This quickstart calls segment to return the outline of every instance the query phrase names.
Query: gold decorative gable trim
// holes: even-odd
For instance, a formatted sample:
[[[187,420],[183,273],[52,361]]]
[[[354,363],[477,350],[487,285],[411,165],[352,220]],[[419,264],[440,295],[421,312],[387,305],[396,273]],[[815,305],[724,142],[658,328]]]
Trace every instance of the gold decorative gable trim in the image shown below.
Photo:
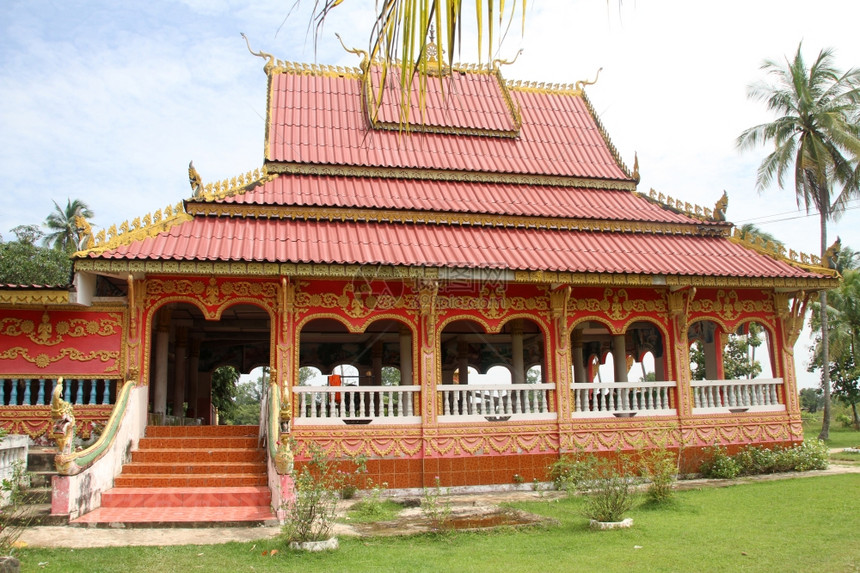
[[[704,227],[692,224],[596,219],[582,219],[430,211],[358,208],[349,207],[291,206],[276,205],[187,203],[188,214],[195,216],[216,216],[242,218],[284,219],[309,221],[412,224],[542,229],[574,231],[711,236],[728,236],[728,229],[724,227]]]
[[[714,213],[711,209],[681,201],[657,192],[652,187],[648,194],[637,192],[636,195],[645,199],[654,204],[679,214],[683,214],[692,218],[705,222],[719,223],[722,227],[730,228],[732,224],[724,221],[720,221],[714,218]]]
[[[86,245],[86,249],[74,253],[73,258],[85,257],[91,254],[98,254],[110,249],[129,244],[136,241],[155,236],[170,229],[174,225],[191,220],[191,216],[185,213],[182,201],[173,206],[167,206],[141,218],[137,216],[130,224],[127,220],[118,227],[112,224],[105,232],[104,228],[94,236],[90,235]]]
[[[787,250],[783,245],[751,233],[743,234],[739,228],[735,228],[733,233],[729,240],[744,247],[788,264],[799,269],[829,277],[838,278],[840,274],[835,269],[831,269],[824,266],[819,256],[799,253],[791,249]]]
[[[271,277],[300,277],[330,279],[356,277],[367,270],[359,265],[312,263],[274,263],[227,261],[218,262],[206,261],[162,261],[81,259],[75,262],[75,270],[109,274],[145,273],[183,275],[225,275]],[[771,288],[816,290],[834,287],[836,280],[831,278],[805,277],[784,278],[692,276],[668,276],[660,275],[531,271],[491,271],[498,279],[506,282],[550,284],[561,283],[575,285],[608,286],[638,286],[661,287],[683,286],[741,288]],[[456,268],[382,265],[374,268],[374,276],[383,279],[399,279],[404,280],[449,278],[459,281],[470,273],[486,272],[488,269],[460,269]]]
[[[69,305],[69,290],[15,290],[0,290],[0,305],[4,304],[21,305]]]
[[[225,179],[218,182],[206,184],[200,194],[194,196],[192,201],[200,201],[211,202],[225,199],[226,198],[243,194],[274,179],[277,175],[268,173],[266,166],[262,167],[230,179]],[[188,210],[188,204],[186,204],[186,210]]]
[[[539,185],[616,190],[635,191],[637,185],[634,181],[585,178],[562,176],[475,172],[470,171],[418,169],[402,169],[379,167],[345,166],[281,162],[267,164],[266,168],[269,173],[279,173],[305,175],[319,175],[353,177],[390,178],[463,182],[476,182],[533,185]]]

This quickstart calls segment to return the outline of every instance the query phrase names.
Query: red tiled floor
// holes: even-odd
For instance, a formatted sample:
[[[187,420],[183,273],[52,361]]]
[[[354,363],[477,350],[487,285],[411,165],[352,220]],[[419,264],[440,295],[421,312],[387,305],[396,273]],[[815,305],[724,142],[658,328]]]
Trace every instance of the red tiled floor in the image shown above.
[[[122,523],[132,524],[153,523],[233,522],[271,522],[276,518],[268,507],[251,506],[253,507],[174,507],[109,508],[101,507],[70,522],[72,524]]]

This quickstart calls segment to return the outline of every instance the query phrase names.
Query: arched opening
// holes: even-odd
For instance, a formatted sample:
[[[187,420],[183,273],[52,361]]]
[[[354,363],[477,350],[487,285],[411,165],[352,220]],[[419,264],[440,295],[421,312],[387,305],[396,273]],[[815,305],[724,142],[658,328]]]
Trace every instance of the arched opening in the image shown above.
[[[346,423],[369,423],[378,419],[398,418],[402,420],[413,416],[417,403],[412,371],[412,331],[405,325],[395,320],[386,319],[370,322],[362,333],[351,333],[345,325],[334,319],[312,319],[301,328],[299,355],[300,376],[304,368],[315,368],[320,375],[310,377],[307,385],[315,388],[293,387],[298,403],[298,424],[314,419],[341,419]]]
[[[440,339],[442,379],[438,389],[441,394],[442,406],[440,420],[454,420],[469,416],[481,417],[491,421],[507,419],[515,415],[543,415],[549,413],[547,388],[528,388],[524,386],[544,383],[545,342],[543,332],[537,323],[527,319],[513,319],[504,324],[498,333],[490,333],[480,324],[471,320],[463,319],[450,322],[443,329]]]
[[[219,418],[215,403],[233,400],[239,375],[250,373],[253,368],[270,365],[270,315],[262,308],[249,304],[238,304],[225,309],[218,320],[208,321],[198,307],[189,303],[173,303],[163,307],[156,313],[152,331],[150,370],[150,424],[218,424]],[[220,371],[229,379],[220,384],[213,384],[213,376],[220,367],[231,367],[235,373]]]
[[[713,321],[704,320],[696,323],[690,327],[690,366],[693,380],[740,380],[773,377],[773,354],[771,350],[770,331],[757,321],[745,322],[732,332],[727,333]]]

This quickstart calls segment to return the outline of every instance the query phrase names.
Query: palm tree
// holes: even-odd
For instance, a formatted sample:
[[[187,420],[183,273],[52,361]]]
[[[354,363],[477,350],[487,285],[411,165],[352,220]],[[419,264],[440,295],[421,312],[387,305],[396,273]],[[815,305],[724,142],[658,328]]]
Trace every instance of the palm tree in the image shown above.
[[[739,149],[748,149],[771,141],[775,148],[762,162],[758,169],[757,186],[761,192],[775,180],[782,189],[787,174],[793,173],[796,198],[799,206],[803,203],[808,211],[814,208],[819,212],[821,257],[823,261],[827,244],[827,222],[839,216],[851,196],[860,192],[858,185],[857,160],[860,155],[860,126],[856,121],[860,99],[860,70],[851,69],[843,73],[834,67],[832,50],[822,50],[809,68],[805,65],[799,44],[795,57],[784,65],[768,60],[761,67],[774,82],[753,84],[749,89],[749,97],[765,102],[768,109],[779,115],[774,121],[747,129],[736,139]],[[822,428],[819,439],[828,439],[830,420],[830,382],[828,368],[822,368],[822,383],[825,402]],[[821,336],[823,356],[829,356],[827,313],[821,313]],[[822,307],[827,308],[827,291],[822,291],[820,297]]]
[[[55,211],[48,215],[44,224],[51,232],[44,237],[43,245],[71,253],[77,249],[81,238],[78,225],[76,221],[76,217],[91,218],[94,214],[85,203],[78,199],[72,200],[68,198],[66,207],[62,208],[54,200]]]
[[[464,0],[387,0],[376,3],[378,10],[376,20],[369,39],[369,61],[380,61],[383,72],[383,82],[392,66],[396,66],[399,79],[401,94],[410,93],[414,82],[417,78],[420,92],[424,93],[427,77],[433,75],[434,65],[440,70],[446,57],[448,66],[452,65],[462,33]],[[487,60],[491,62],[497,49],[494,40],[503,38],[518,11],[524,25],[527,4],[526,0],[508,2],[510,11],[506,16],[504,0],[481,0],[473,3],[479,54],[484,50],[485,30]],[[326,18],[344,0],[314,0],[315,43],[321,31]],[[402,105],[403,122],[408,124],[408,106]],[[382,95],[375,93],[377,106]],[[431,53],[431,44],[435,45],[435,53]]]

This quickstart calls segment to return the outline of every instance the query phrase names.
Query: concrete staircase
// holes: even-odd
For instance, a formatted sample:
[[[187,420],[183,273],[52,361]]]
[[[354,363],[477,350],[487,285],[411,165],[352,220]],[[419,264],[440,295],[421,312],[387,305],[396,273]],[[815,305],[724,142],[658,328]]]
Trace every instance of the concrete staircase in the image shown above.
[[[265,451],[258,447],[258,426],[148,426],[145,438],[141,439],[138,451],[132,452],[132,461],[124,466],[121,474],[116,479],[114,488],[102,494],[102,507],[71,521],[70,525],[105,527],[199,527],[250,526],[278,523],[271,509],[271,493],[267,486]]]
[[[32,446],[28,449],[27,464],[27,472],[30,482],[26,490],[22,507],[18,511],[16,521],[21,524],[32,525],[66,525],[69,519],[65,516],[54,516],[50,514],[51,509],[52,479],[57,473],[55,468],[54,459],[57,452],[56,447]]]

